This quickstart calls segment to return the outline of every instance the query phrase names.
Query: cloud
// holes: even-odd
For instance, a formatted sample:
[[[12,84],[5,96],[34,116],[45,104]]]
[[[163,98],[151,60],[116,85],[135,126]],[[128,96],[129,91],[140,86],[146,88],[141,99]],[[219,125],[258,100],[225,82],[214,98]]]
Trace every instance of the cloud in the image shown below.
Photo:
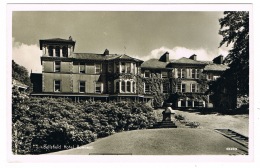
[[[184,57],[188,58],[192,55],[195,54],[197,55],[197,59],[200,60],[210,61],[214,59],[217,56],[221,54],[222,55],[225,57],[228,53],[229,48],[219,48],[215,50],[217,51],[209,51],[205,49],[201,48],[197,49],[191,49],[183,47],[178,46],[171,49],[163,46],[157,49],[152,50],[149,55],[143,56],[137,56],[139,55],[133,56],[140,59],[141,59],[145,61],[154,58],[158,58],[162,55],[167,51],[169,52],[170,58],[171,59],[178,59]]]
[[[40,57],[42,53],[38,45],[36,44],[32,45],[28,45],[23,43],[17,42],[16,43],[15,38],[12,38],[12,59],[18,64],[24,66],[30,73],[32,69],[32,73],[33,72],[41,73],[42,71],[40,59]]]

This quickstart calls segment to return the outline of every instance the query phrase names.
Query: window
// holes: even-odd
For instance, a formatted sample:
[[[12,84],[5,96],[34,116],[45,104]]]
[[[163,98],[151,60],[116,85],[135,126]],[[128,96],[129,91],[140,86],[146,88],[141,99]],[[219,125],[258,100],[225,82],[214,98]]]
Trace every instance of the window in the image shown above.
[[[181,78],[182,70],[183,69],[177,69],[178,78]]]
[[[126,73],[131,73],[131,63],[127,63],[125,64],[126,68]]]
[[[186,73],[186,69],[181,69],[182,73],[181,74],[181,78],[185,78],[187,76]]]
[[[61,89],[61,81],[59,80],[55,80],[54,83],[54,92],[60,92],[61,91],[60,87]]]
[[[184,78],[185,76],[185,69],[178,68],[180,69],[177,69],[178,78]]]
[[[61,67],[61,62],[59,61],[55,61],[55,72],[60,72],[60,68],[61,70],[60,65]]]
[[[49,56],[53,56],[53,47],[51,46],[48,47],[48,51],[49,53],[48,52]]]
[[[95,64],[95,73],[97,74],[101,73],[101,64]]]
[[[163,86],[163,93],[168,93],[168,84],[164,83]]]
[[[127,92],[131,92],[131,82],[129,81],[126,82],[127,88]]]
[[[80,73],[85,73],[85,64],[84,63],[80,63],[79,69]]]
[[[68,57],[68,49],[65,45],[63,48],[62,46],[62,56],[64,57]]]
[[[96,92],[97,93],[101,93],[102,91],[102,84],[100,83],[96,83],[95,93]]]
[[[115,87],[116,93],[119,93],[120,87],[118,80],[116,83],[116,89]]]
[[[112,63],[108,63],[108,72],[112,72]]]
[[[116,65],[115,68],[116,66],[116,71],[115,69],[116,73],[119,73],[120,69],[119,67],[119,63],[118,62],[114,65]]]
[[[207,75],[208,80],[213,80],[213,73],[212,75],[211,73]]]
[[[191,78],[195,79],[196,71],[197,70],[193,69],[191,71]]]
[[[182,87],[181,83],[178,83],[177,85],[176,92],[181,92],[181,87]]]
[[[60,47],[56,46],[58,47],[55,47],[55,56],[60,57]]]
[[[121,84],[121,91],[124,92],[125,92],[125,81],[122,81]]]
[[[110,81],[108,81],[108,92],[111,93],[112,91],[112,85]]]
[[[136,92],[135,89],[135,83],[134,81],[132,87],[133,85],[133,92],[135,93]]]
[[[144,86],[145,86],[144,91],[145,89],[145,93],[150,93],[150,85],[145,83]]]
[[[168,73],[164,71],[162,71],[161,74],[162,74],[162,78],[167,78],[168,77]]]
[[[200,73],[199,69],[196,69],[196,79],[199,79],[199,71]]]
[[[181,100],[181,107],[186,107],[186,102],[187,101]]]
[[[124,62],[122,62],[121,65],[121,73],[125,73],[126,71],[126,66]]]
[[[181,89],[182,87],[181,92],[186,92],[186,85],[184,84],[182,84],[181,87]]]
[[[85,91],[85,81],[80,81],[79,84],[79,92],[84,93]]]
[[[132,73],[135,73],[136,64],[134,62],[132,68]]]
[[[196,92],[196,84],[191,84],[191,92]]]
[[[146,78],[150,78],[150,71],[146,70],[144,72],[144,77]]]

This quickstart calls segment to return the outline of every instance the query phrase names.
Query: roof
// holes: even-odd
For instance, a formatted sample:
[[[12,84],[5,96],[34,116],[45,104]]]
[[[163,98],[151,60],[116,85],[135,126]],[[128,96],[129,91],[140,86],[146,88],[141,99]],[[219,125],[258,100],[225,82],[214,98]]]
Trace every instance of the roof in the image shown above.
[[[43,39],[43,41],[52,41],[65,42],[73,42],[73,40],[71,39],[65,39],[57,38],[54,38],[50,39]]]
[[[12,80],[12,85],[18,87],[18,88],[22,88],[27,89],[28,87],[28,86],[24,84],[17,80],[13,79]]]
[[[113,54],[106,55],[102,54],[88,53],[73,53],[72,57],[78,59],[95,60],[102,60],[100,61],[109,60],[125,60],[139,62],[143,62],[143,61],[129,56],[124,54],[123,55]]]
[[[141,66],[141,68],[151,68],[156,69],[156,68],[160,69],[163,68],[167,68],[167,64],[168,66],[169,62],[164,62],[160,61],[157,59],[151,59],[149,60],[144,62]]]
[[[207,63],[200,61],[194,60],[187,58],[183,57],[179,59],[171,62],[171,63],[176,64],[185,64],[200,65],[206,65]]]
[[[39,40],[40,42],[40,49],[42,49],[43,42],[56,43],[60,43],[60,42],[64,43],[71,44],[74,46],[75,45],[75,41],[72,40],[72,38],[66,39],[57,38],[53,38],[51,39],[43,39]]]
[[[224,71],[229,68],[227,65],[219,64],[210,64],[206,66],[205,65],[204,71]]]

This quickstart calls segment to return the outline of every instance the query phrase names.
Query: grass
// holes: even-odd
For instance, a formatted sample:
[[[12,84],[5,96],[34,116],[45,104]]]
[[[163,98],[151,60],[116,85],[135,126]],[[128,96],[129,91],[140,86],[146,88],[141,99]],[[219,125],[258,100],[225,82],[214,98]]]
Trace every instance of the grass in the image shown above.
[[[100,139],[95,142],[89,144],[79,148],[58,152],[51,154],[60,155],[79,155],[100,154],[98,155],[107,154],[115,154],[148,155],[233,155],[240,154],[244,153],[245,148],[231,140],[226,138],[220,134],[210,130],[196,129],[179,128],[177,129],[160,129],[140,130],[118,133],[115,134],[106,138]],[[225,149],[229,147],[237,148],[239,150],[233,151],[227,150]]]

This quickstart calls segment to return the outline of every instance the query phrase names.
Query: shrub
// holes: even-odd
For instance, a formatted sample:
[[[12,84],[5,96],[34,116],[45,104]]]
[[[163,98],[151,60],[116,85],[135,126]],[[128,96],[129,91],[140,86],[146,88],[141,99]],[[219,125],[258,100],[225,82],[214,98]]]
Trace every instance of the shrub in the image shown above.
[[[179,114],[177,114],[176,116],[175,114],[175,119],[178,120],[185,120],[185,117],[183,115]]]
[[[199,127],[200,123],[198,122],[186,122],[186,124],[185,125],[190,127],[191,128],[195,128]]]
[[[13,109],[14,126],[13,127],[13,152],[16,154],[38,154],[56,151],[75,147],[92,142],[97,138],[108,136],[116,132],[138,129],[142,129],[150,127],[155,123],[155,118],[153,113],[153,109],[141,103],[127,102],[113,102],[109,103],[103,102],[90,102],[90,101],[75,103],[69,100],[58,98],[55,99],[51,98],[39,98],[31,97],[26,103],[28,108]]]

